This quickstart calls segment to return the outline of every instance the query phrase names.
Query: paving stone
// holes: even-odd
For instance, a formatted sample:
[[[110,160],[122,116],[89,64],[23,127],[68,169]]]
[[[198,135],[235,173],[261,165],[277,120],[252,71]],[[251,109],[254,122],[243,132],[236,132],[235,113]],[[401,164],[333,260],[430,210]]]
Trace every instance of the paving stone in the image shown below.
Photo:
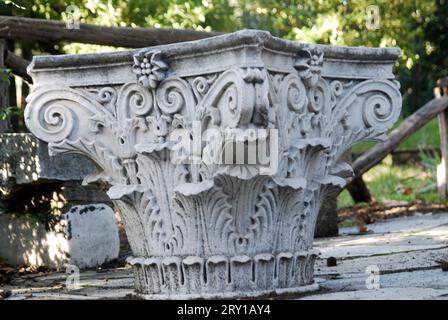
[[[448,214],[435,214],[431,216],[420,216],[389,219],[383,222],[376,223],[369,225],[369,229],[374,233],[361,235],[352,235],[353,229],[341,229],[342,236],[315,240],[314,247],[320,250],[322,254],[321,258],[336,257],[347,257],[366,256],[423,250],[444,248],[448,246]]]
[[[65,269],[66,263],[78,268],[95,267],[118,257],[120,247],[118,229],[114,213],[108,205],[100,204],[78,205],[74,206],[66,213],[62,215],[53,228],[49,230],[44,224],[36,222],[31,215],[20,215],[4,214],[0,216],[0,256],[9,264],[15,266],[25,265],[36,266],[46,266],[57,269]]]
[[[314,300],[325,299],[448,299],[448,278],[438,262],[448,256],[448,243],[445,239],[447,230],[448,214],[423,217],[400,218],[370,225],[370,229],[378,233],[366,235],[343,235],[335,238],[319,240],[318,249],[335,254],[337,266],[327,268],[325,255],[320,256],[316,263],[315,279],[322,289],[318,292],[301,298]],[[136,298],[133,294],[133,276],[131,268],[127,267],[111,269],[100,272],[89,270],[82,271],[80,275],[80,288],[76,290],[65,289],[66,274],[59,272],[26,276],[14,279],[12,284],[0,288],[2,290],[11,290],[10,300],[105,299],[125,299]],[[371,273],[365,273],[368,266],[376,266],[379,273],[378,278],[379,289],[367,289],[366,282]],[[388,245],[390,252],[374,251],[376,245],[384,242],[394,242]],[[353,253],[348,255],[334,249],[343,244],[344,249]],[[421,244],[413,246],[413,241]],[[390,233],[379,233],[385,231]]]
[[[416,251],[366,257],[339,259],[336,267],[327,267],[326,260],[324,259],[317,259],[316,264],[315,275],[336,274],[341,274],[364,273],[367,267],[374,265],[378,267],[381,273],[388,273],[401,271],[418,270],[439,268],[441,263],[438,263],[448,255],[448,247],[440,249]]]
[[[371,290],[363,290],[342,292],[338,292],[326,294],[314,295],[302,298],[304,300],[411,300],[434,299],[446,299],[446,295],[448,295],[448,290],[439,290],[428,288],[385,288],[387,289]]]

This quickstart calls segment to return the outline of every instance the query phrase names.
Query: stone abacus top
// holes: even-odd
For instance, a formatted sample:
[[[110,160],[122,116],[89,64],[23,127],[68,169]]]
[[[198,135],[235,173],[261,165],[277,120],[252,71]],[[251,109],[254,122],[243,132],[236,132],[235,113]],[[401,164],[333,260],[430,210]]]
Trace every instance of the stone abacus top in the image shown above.
[[[373,76],[389,79],[394,78],[392,71],[393,62],[400,56],[400,50],[395,48],[343,47],[301,43],[281,39],[273,36],[268,31],[250,30],[243,30],[238,32],[195,41],[191,41],[132,50],[103,53],[42,56],[35,56],[27,71],[34,77],[38,85],[53,81],[62,76],[71,84],[77,85],[80,80],[72,77],[73,73],[85,72],[85,69],[94,70],[97,75],[93,81],[97,84],[101,82],[110,84],[111,82],[120,83],[125,82],[127,77],[134,77],[128,66],[134,55],[141,51],[149,50],[153,51],[163,49],[162,58],[170,62],[171,70],[175,69],[177,63],[181,68],[186,63],[191,63],[191,59],[201,57],[207,61],[202,61],[202,68],[195,67],[183,69],[183,73],[190,75],[216,72],[238,64],[243,65],[262,66],[267,59],[274,54],[279,54],[285,58],[295,58],[299,50],[318,50],[324,53],[325,58],[322,69],[322,76],[326,77],[369,78]],[[286,64],[278,57],[276,62],[267,67],[277,71],[285,71]],[[56,69],[63,70],[66,75],[57,75],[49,80],[45,75],[44,83],[40,81],[45,72],[54,72]],[[111,76],[109,71],[98,71],[102,69],[109,69],[112,67],[121,69],[118,79]],[[88,76],[82,78],[82,84],[89,80]],[[206,62],[208,71],[203,69]],[[353,63],[358,67],[353,69]]]

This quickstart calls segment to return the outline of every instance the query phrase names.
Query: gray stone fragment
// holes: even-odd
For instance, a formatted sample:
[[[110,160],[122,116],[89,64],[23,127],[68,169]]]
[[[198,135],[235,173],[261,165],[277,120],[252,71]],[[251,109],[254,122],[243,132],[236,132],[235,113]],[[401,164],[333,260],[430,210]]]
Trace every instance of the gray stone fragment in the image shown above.
[[[72,207],[70,211],[65,214],[50,228],[38,222],[33,215],[25,214],[16,215],[12,214],[4,214],[0,216],[0,255],[4,261],[13,266],[25,265],[36,266],[46,266],[52,268],[63,269],[68,264],[77,266],[78,268],[95,267],[118,257],[119,247],[118,229],[113,209],[103,204],[92,204],[88,205],[80,205]]]
[[[71,181],[76,180],[81,181],[85,176],[94,173],[96,168],[92,161],[85,157],[80,155],[71,154],[65,155],[58,155],[54,157],[49,156],[47,143],[43,142],[39,140],[31,134],[23,133],[4,133],[0,135],[0,186],[20,185],[29,183],[55,180],[62,181]]]

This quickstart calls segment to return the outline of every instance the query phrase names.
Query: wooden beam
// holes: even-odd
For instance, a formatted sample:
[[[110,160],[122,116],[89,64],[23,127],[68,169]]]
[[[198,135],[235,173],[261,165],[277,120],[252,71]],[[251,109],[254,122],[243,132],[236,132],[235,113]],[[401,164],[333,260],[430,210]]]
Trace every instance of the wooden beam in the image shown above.
[[[160,29],[140,28],[118,27],[108,27],[85,24],[80,24],[78,29],[72,29],[68,28],[65,22],[59,21],[18,17],[8,16],[0,16],[0,38],[15,39],[21,39],[46,42],[59,42],[63,41],[113,46],[120,47],[135,48],[152,46],[201,39],[218,35],[219,33],[180,29]]]
[[[446,200],[448,195],[448,110],[443,110],[438,116],[439,126],[441,157],[441,163],[437,167],[437,182],[439,197],[444,200]],[[437,86],[434,91],[436,99],[440,99],[443,97],[448,97],[448,77],[446,78],[442,78],[437,81]]]
[[[0,81],[0,111],[9,106],[9,86],[7,82],[5,81]],[[0,133],[5,132],[6,132],[9,126],[9,124],[8,120],[1,120],[0,118]],[[5,69],[4,59],[4,55],[0,53],[0,70],[3,76],[4,72],[3,69]],[[6,44],[5,40],[1,39],[0,40],[0,52],[2,52],[7,49],[6,48]]]
[[[360,176],[350,181],[352,182],[347,185],[347,189],[355,203],[363,202],[370,203],[374,200],[373,199],[368,188],[366,184],[362,178],[362,176]]]
[[[355,175],[353,179],[355,179],[382,161],[388,154],[394,150],[407,138],[430,121],[432,119],[448,107],[448,96],[431,100],[403,121],[399,127],[390,133],[389,139],[384,142],[379,143],[372,148],[361,155],[353,162],[353,167]]]
[[[12,72],[16,75],[22,78],[27,81],[27,82],[32,83],[32,79],[28,74],[26,69],[30,63],[31,62],[21,57],[14,54],[13,52],[6,50],[4,56],[4,63],[7,68],[11,69]]]

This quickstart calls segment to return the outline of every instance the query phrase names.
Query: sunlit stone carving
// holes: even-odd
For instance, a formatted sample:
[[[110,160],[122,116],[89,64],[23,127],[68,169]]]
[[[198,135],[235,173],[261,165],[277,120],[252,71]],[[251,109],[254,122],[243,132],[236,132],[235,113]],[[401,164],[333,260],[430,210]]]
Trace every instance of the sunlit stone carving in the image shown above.
[[[133,265],[137,292],[150,298],[247,297],[314,290],[319,287],[313,282],[313,266],[317,253],[312,250],[313,233],[319,208],[328,195],[344,185],[352,169],[338,158],[354,143],[368,139],[381,140],[398,117],[401,109],[401,96],[391,68],[399,53],[398,49],[343,48],[295,43],[281,40],[261,31],[242,31],[236,33],[203,40],[116,53],[35,58],[30,69],[35,85],[26,110],[26,123],[32,133],[48,143],[52,153],[80,153],[95,161],[100,170],[97,175],[86,178],[86,182],[101,181],[110,186],[108,193],[123,217],[134,256],[128,262]]]

